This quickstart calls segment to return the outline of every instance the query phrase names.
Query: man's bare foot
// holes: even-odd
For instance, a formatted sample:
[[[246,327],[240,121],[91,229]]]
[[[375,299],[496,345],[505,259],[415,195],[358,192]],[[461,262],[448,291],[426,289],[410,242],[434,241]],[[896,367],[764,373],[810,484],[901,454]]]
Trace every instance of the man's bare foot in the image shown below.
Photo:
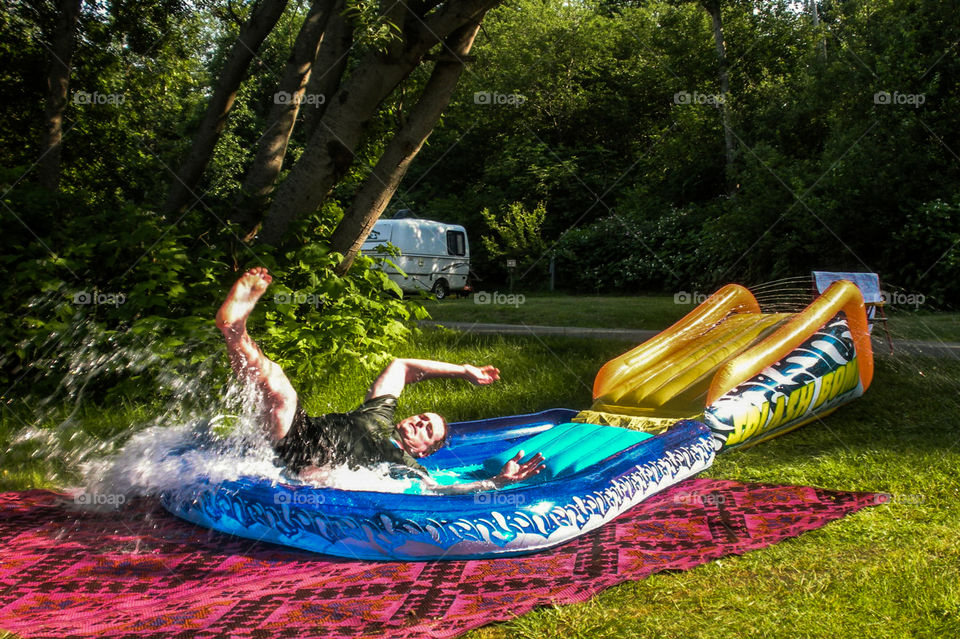
[[[256,303],[272,281],[272,278],[265,267],[255,267],[249,270],[236,281],[216,315],[216,325],[222,330],[226,328],[236,329],[243,328],[246,320]]]

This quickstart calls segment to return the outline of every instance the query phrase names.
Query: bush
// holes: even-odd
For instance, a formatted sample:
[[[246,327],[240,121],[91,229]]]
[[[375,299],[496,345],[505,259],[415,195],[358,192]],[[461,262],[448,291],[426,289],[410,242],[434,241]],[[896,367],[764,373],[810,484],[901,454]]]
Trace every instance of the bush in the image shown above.
[[[548,245],[542,237],[542,227],[547,214],[543,202],[528,210],[522,202],[514,202],[501,210],[498,214],[493,214],[485,207],[481,212],[481,216],[491,234],[482,236],[482,244],[488,258],[487,270],[501,276],[511,276],[505,264],[509,258],[516,262],[515,273],[519,275],[524,284],[536,286],[538,282],[542,282],[548,271],[549,258],[547,258]]]
[[[646,220],[619,214],[602,219],[587,227],[570,231],[559,243],[558,278],[561,285],[588,292],[613,291],[625,293],[675,291],[679,288],[704,285],[704,280],[713,270],[714,260],[705,244],[709,234],[704,230],[705,222],[723,206],[723,201],[701,205],[692,205],[682,208],[671,208],[662,217]]]
[[[397,297],[397,287],[366,258],[359,258],[344,277],[333,272],[342,256],[328,252],[323,243],[307,243],[287,252],[240,243],[236,229],[226,224],[212,232],[198,213],[169,225],[155,212],[129,205],[118,211],[98,209],[81,196],[53,195],[23,184],[6,197],[0,220],[6,230],[0,257],[8,274],[6,294],[0,302],[0,336],[6,355],[0,363],[0,382],[22,394],[26,388],[45,397],[62,392],[104,400],[119,395],[152,398],[165,381],[178,384],[205,371],[215,371],[228,380],[222,340],[214,325],[214,314],[236,277],[251,265],[268,266],[275,282],[250,318],[250,329],[267,354],[307,387],[349,360],[369,369],[381,365],[391,349],[411,334],[404,321],[426,315],[421,307]],[[305,226],[325,226],[315,219],[304,222]]]
[[[903,281],[898,284],[913,292],[922,293],[943,306],[956,306],[960,300],[960,193],[947,202],[939,199],[924,204],[917,209],[908,213],[905,224],[895,235],[890,262],[894,264]]]

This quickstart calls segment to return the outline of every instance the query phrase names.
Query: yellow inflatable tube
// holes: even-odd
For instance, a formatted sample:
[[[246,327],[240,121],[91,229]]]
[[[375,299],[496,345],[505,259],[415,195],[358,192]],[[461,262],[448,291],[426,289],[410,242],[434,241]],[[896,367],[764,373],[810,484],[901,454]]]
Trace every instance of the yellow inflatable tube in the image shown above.
[[[662,431],[673,420],[683,418],[701,419],[713,429],[718,449],[752,445],[829,413],[839,405],[861,395],[870,385],[873,374],[872,351],[862,296],[854,283],[840,280],[800,313],[792,314],[762,313],[752,293],[738,285],[725,286],[677,323],[645,343],[606,363],[597,374],[593,387],[594,405],[581,418],[592,423],[613,423],[655,432]]]
[[[848,281],[836,281],[809,306],[791,319],[771,336],[729,362],[716,374],[711,383],[706,401],[707,406],[738,385],[754,376],[771,363],[779,361],[793,351],[815,331],[840,312],[845,314],[860,362],[859,375],[864,392],[869,386],[873,376],[873,366],[872,349],[863,298],[857,286]]]
[[[594,401],[617,393],[619,389],[633,377],[654,363],[660,361],[669,366],[671,352],[681,357],[683,353],[676,353],[678,344],[685,344],[703,337],[705,333],[725,319],[728,315],[736,313],[749,313],[760,314],[760,308],[752,294],[744,287],[732,283],[721,289],[672,326],[630,351],[606,363],[597,374],[593,388]]]

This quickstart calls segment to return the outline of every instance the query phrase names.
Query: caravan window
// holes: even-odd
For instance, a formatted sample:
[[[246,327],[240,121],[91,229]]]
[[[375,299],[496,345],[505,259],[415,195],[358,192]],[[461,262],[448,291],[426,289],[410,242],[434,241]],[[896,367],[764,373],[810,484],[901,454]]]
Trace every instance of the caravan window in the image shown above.
[[[461,231],[447,231],[447,247],[449,255],[463,256],[466,254],[465,233]]]

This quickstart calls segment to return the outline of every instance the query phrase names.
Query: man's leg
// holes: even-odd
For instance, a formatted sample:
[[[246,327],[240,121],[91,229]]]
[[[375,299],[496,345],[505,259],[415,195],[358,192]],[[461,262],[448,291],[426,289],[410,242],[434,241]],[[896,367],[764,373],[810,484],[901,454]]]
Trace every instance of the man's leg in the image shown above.
[[[292,423],[297,404],[297,394],[280,366],[265,356],[246,330],[246,320],[253,308],[272,280],[265,267],[254,267],[241,276],[233,286],[216,316],[216,323],[225,338],[231,367],[241,381],[253,384],[263,398],[264,404],[263,409],[265,425],[269,436],[275,441],[285,436]]]

